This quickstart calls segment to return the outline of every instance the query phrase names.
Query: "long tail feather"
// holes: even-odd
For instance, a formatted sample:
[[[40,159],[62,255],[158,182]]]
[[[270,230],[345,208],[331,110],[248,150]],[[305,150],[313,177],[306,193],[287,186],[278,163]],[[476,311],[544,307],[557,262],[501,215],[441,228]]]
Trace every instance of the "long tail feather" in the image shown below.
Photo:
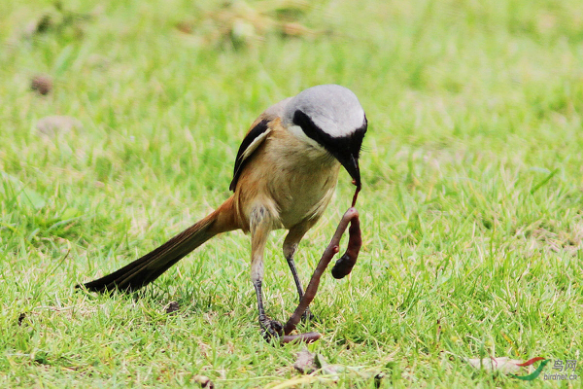
[[[218,233],[234,229],[231,214],[225,216],[225,213],[232,211],[232,197],[217,210],[156,249],[122,268],[99,279],[83,284],[89,291],[103,292],[115,290],[132,291],[139,289],[153,281],[179,260]]]

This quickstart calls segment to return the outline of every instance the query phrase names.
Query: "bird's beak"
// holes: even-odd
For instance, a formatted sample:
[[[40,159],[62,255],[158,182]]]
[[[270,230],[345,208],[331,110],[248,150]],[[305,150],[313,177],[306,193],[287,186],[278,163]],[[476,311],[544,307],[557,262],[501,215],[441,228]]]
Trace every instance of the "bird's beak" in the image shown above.
[[[361,188],[361,179],[358,158],[351,154],[347,157],[339,158],[340,163],[341,163],[353,179],[353,182],[356,186],[359,191]]]

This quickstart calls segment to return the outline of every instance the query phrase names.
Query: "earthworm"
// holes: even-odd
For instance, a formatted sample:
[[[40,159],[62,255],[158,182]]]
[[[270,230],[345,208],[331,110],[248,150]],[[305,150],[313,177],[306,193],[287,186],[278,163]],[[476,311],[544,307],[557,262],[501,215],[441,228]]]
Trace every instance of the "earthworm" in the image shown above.
[[[353,196],[352,205],[353,209],[355,207],[359,192],[360,192],[361,188],[359,187],[357,187]]]
[[[306,333],[303,333],[295,335],[284,335],[282,341],[282,343],[289,343],[297,341],[298,342],[312,343],[316,341],[321,338],[321,334],[317,332],[310,332]]]
[[[362,245],[362,241],[359,218],[355,216],[351,221],[349,232],[349,240],[346,252],[337,261],[332,269],[332,276],[337,279],[342,279],[351,272],[357,260],[360,249]]]
[[[332,270],[333,277],[337,279],[342,279],[351,272],[357,260],[360,249],[362,245],[362,241],[359,218],[357,216],[351,220],[349,231],[349,241],[347,249],[343,255],[335,264]],[[360,189],[358,186],[353,197],[352,206],[353,208],[356,203]]]
[[[302,315],[314,298],[317,292],[321,277],[332,258],[339,250],[339,246],[340,240],[349,223],[351,223],[351,230],[355,227],[355,231],[359,231],[358,212],[355,207],[350,207],[343,216],[329,244],[325,250],[314,272],[302,298],[296,309],[287,322],[284,327],[284,334],[287,336],[295,329],[300,320]],[[285,335],[281,341],[286,342]],[[299,334],[300,337],[305,334]],[[356,219],[356,224],[353,223]],[[360,239],[360,234],[357,235]],[[351,231],[351,238],[353,234]],[[350,241],[349,248],[350,250]]]

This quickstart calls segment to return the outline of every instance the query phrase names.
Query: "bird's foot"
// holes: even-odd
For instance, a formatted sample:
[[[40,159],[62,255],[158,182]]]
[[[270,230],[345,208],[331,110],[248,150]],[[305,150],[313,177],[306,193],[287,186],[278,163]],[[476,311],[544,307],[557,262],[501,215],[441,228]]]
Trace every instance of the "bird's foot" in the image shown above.
[[[279,322],[265,317],[260,319],[260,325],[263,332],[263,336],[266,341],[270,343],[274,341],[279,342],[279,338],[284,335],[283,330],[283,325]]]
[[[314,314],[313,315],[308,307],[305,312],[302,314],[301,321],[305,323],[312,322],[318,322],[318,320]]]

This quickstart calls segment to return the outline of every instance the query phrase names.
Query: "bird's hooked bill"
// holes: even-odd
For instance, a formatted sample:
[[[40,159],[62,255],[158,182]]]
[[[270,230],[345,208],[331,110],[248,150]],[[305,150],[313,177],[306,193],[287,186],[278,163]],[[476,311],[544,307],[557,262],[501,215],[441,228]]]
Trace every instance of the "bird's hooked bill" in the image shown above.
[[[346,159],[340,160],[341,163],[353,179],[353,184],[357,187],[357,191],[361,189],[361,179],[359,166],[358,159],[353,156],[355,155],[350,155],[350,157]]]

